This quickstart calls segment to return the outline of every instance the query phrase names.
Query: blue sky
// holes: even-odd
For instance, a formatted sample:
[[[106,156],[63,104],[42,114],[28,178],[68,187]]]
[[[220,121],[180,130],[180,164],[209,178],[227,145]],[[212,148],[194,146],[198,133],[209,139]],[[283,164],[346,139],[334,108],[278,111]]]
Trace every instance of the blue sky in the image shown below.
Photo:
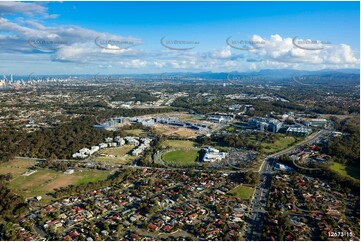
[[[279,69],[283,68],[315,70],[329,68],[358,68],[359,64],[360,27],[359,23],[360,11],[358,2],[60,2],[0,2],[0,74],[27,74],[32,72],[44,74],[93,74],[158,73],[176,71],[255,71],[263,69]],[[175,40],[188,42],[174,44]]]

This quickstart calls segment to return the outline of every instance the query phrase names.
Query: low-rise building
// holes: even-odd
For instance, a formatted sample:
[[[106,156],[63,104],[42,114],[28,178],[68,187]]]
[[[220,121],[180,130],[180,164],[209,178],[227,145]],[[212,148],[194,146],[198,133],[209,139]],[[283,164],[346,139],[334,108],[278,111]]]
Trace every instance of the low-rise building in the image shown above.
[[[203,157],[203,161],[206,162],[214,162],[219,161],[223,159],[227,156],[227,153],[223,152],[221,152],[218,150],[214,148],[210,147],[206,148],[204,148],[205,153]]]
[[[114,141],[117,142],[118,146],[123,146],[125,144],[125,140],[119,136],[118,136],[114,138]]]
[[[254,128],[263,131],[267,131],[277,133],[282,127],[283,123],[276,119],[270,118],[271,119],[267,118],[256,117],[248,120],[248,125],[250,128]]]
[[[319,127],[323,128],[327,127],[328,123],[327,119],[305,119],[303,122],[304,125],[308,126]]]
[[[75,153],[71,156],[74,158],[79,158],[83,159],[87,157],[88,157],[88,155],[81,153]]]
[[[123,138],[125,139],[125,140],[127,144],[137,146],[139,145],[139,141],[136,137],[132,137],[128,136]]]
[[[328,123],[327,119],[310,119],[310,126],[319,127],[325,128],[326,127]]]
[[[105,142],[108,143],[113,142],[113,138],[111,137],[107,137],[106,139],[105,137]]]
[[[286,133],[294,136],[298,136],[305,137],[309,135],[312,130],[308,128],[296,127],[289,127],[286,132]]]
[[[90,151],[91,150],[87,148],[83,148],[79,150],[79,154],[80,153],[84,154],[89,155]]]
[[[229,123],[234,119],[234,115],[232,114],[214,113],[216,114],[209,115],[207,118],[208,121],[216,123]]]
[[[63,173],[66,174],[73,174],[75,171],[75,169],[68,169]]]
[[[104,143],[100,143],[99,145],[100,149],[107,148],[108,146],[108,144]]]

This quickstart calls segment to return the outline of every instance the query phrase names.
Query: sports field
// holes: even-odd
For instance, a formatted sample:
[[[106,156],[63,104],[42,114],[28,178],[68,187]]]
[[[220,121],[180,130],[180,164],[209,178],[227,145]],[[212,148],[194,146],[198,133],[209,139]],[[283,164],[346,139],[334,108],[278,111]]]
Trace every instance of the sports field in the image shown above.
[[[339,174],[339,175],[348,177],[360,180],[360,175],[359,170],[358,168],[354,168],[350,166],[336,162],[333,162],[332,165],[329,166],[329,168]]]
[[[168,165],[176,167],[188,167],[197,165],[196,161],[198,157],[198,151],[196,150],[174,150],[164,153],[162,156],[162,160]]]
[[[11,160],[13,161],[2,163],[0,165],[0,174],[5,174],[10,173],[14,175],[20,175],[27,171],[29,167],[33,166],[35,163],[35,161],[19,159],[18,159]]]
[[[106,179],[110,173],[110,171],[98,171],[94,170],[88,171],[77,171],[73,174],[67,175],[62,172],[58,172],[53,170],[45,169],[39,169],[34,173],[28,176],[22,176],[29,168],[35,164],[35,161],[18,160],[14,160],[9,162],[3,163],[0,166],[0,174],[12,173],[13,179],[10,181],[9,186],[12,189],[17,193],[26,197],[43,196],[57,188],[64,187],[71,185],[85,184],[86,183]]]
[[[175,148],[193,148],[195,147],[197,143],[192,141],[186,140],[167,140],[162,143],[162,146],[166,147]]]
[[[244,199],[248,199],[247,200],[251,199],[252,196],[254,192],[254,188],[249,186],[241,185],[239,185],[227,193],[233,197]]]
[[[29,176],[14,176],[14,179],[10,182],[9,187],[13,189],[20,194],[26,197],[31,197],[41,195],[43,196],[47,193],[52,191],[57,188],[66,187],[69,185],[76,185],[88,183],[106,179],[111,172],[105,171],[92,171],[76,172],[73,174],[68,175],[61,172],[57,172],[52,170],[45,169],[43,170],[39,170]]]
[[[130,151],[135,147],[131,145],[124,145],[120,147],[114,147],[105,149],[100,151],[98,155],[95,156],[91,159],[98,162],[107,162],[117,164],[128,164],[128,163],[136,158],[135,156],[130,155]],[[100,154],[103,154],[108,156],[102,156]]]

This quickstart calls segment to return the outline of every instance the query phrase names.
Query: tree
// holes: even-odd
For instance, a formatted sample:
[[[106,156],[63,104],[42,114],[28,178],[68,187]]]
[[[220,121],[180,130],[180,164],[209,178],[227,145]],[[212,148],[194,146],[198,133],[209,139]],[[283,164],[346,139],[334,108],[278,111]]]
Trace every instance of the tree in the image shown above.
[[[260,176],[258,172],[253,172],[249,171],[245,173],[244,177],[244,181],[247,185],[248,184],[254,185],[258,183],[260,179]]]
[[[151,215],[152,215],[161,209],[161,208],[158,204],[154,204],[149,210],[148,214]]]

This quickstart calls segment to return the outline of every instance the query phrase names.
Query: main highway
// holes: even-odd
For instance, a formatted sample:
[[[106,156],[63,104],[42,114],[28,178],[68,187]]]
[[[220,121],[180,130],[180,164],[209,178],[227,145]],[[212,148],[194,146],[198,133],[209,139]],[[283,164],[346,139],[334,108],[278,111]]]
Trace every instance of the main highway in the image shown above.
[[[259,169],[260,177],[260,181],[255,190],[251,204],[250,211],[247,217],[246,224],[245,232],[243,238],[248,241],[253,240],[258,240],[262,239],[262,231],[266,209],[269,192],[273,170],[273,159],[286,154],[293,152],[295,148],[303,145],[309,145],[314,143],[321,137],[329,132],[328,130],[321,130],[317,132],[312,134],[303,141],[285,149],[281,151],[270,155],[265,158],[262,163]]]

